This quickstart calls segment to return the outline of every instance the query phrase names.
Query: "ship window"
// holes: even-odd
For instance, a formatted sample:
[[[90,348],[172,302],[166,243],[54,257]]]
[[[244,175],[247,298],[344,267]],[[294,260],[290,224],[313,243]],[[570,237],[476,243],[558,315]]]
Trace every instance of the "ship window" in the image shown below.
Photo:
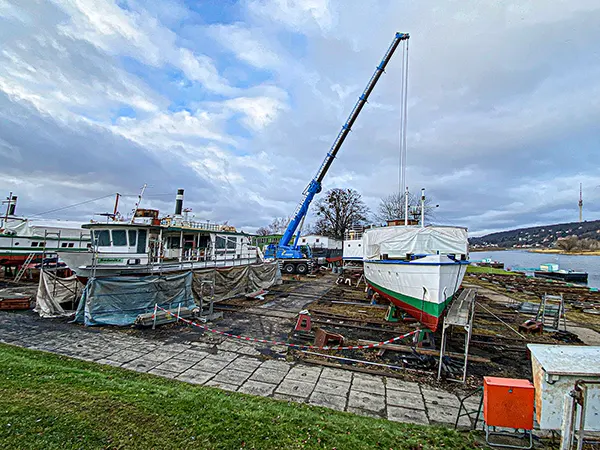
[[[359,242],[358,247],[361,247],[361,244]]]
[[[169,248],[172,249],[176,249],[180,248],[180,237],[178,236],[171,236],[169,239]]]
[[[36,247],[38,246],[38,242],[32,242],[31,245],[32,247]]]
[[[66,248],[67,247],[67,243],[61,243],[61,248]]]
[[[215,245],[217,249],[222,249],[226,248],[226,239],[220,236],[216,236],[216,238]]]
[[[235,249],[236,247],[236,238],[234,237],[232,238],[228,238],[227,241],[227,248],[230,249]]]
[[[127,239],[125,230],[113,230],[112,232],[113,246],[127,246]]]
[[[107,230],[102,230],[98,231],[94,231],[94,237],[96,238],[98,247],[99,246],[104,247],[110,246],[110,238],[109,231]]]
[[[73,248],[74,247],[74,243],[68,243],[68,246],[69,248]]]
[[[137,231],[135,230],[128,230],[129,244],[129,246],[136,246]]]
[[[44,242],[40,242],[39,245],[39,247],[45,247],[46,245],[46,243]],[[14,244],[17,245],[18,245],[18,243]]]
[[[317,237],[316,242],[319,243],[320,239],[318,238]]]

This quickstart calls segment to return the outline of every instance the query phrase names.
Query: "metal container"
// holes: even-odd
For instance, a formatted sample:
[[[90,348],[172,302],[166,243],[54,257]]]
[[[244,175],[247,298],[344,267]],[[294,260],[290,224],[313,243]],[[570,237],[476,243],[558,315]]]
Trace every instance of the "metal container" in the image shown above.
[[[600,346],[577,346],[529,344],[527,346],[531,354],[533,380],[535,388],[535,397],[536,417],[541,429],[550,430],[560,430],[563,417],[564,397],[574,388],[576,380],[596,381],[600,380]],[[600,431],[600,385],[589,385],[586,402],[585,431]]]
[[[484,418],[486,425],[528,430],[533,429],[534,407],[534,387],[529,380],[492,377],[484,377]]]

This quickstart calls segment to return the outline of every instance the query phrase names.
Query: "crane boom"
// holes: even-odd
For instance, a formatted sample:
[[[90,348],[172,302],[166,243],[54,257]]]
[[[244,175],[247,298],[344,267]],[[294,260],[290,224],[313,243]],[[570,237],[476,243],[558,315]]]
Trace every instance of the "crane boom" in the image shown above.
[[[300,232],[297,237],[292,247],[289,243],[308,212],[309,207],[315,195],[321,191],[321,184],[339,150],[343,144],[352,127],[387,65],[401,41],[409,39],[409,34],[405,33],[396,33],[394,39],[390,45],[351,112],[347,120],[342,127],[334,142],[318,170],[316,175],[305,189],[303,193],[303,197],[296,209],[277,247],[272,246],[267,250],[267,254],[275,256],[275,252],[277,258],[293,257],[302,257],[297,249],[297,244]]]

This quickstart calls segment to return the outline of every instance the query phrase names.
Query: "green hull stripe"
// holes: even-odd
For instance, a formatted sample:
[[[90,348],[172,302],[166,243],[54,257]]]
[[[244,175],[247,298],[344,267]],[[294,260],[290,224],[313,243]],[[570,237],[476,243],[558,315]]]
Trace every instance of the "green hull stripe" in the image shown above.
[[[387,289],[367,279],[367,282],[377,289],[390,296],[417,309],[437,318],[439,318],[449,304],[452,299],[452,296],[448,297],[443,303],[435,303],[427,301],[423,302],[422,300]]]

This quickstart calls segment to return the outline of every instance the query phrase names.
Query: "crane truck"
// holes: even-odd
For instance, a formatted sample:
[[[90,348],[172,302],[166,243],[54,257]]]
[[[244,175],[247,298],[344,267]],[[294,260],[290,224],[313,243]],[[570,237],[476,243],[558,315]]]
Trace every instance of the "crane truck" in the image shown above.
[[[305,274],[313,270],[314,262],[312,252],[309,246],[299,246],[298,242],[301,232],[302,226],[314,196],[322,190],[322,181],[355,122],[391,58],[401,42],[410,38],[408,33],[396,33],[392,42],[351,112],[318,170],[316,175],[310,182],[303,192],[302,198],[297,206],[285,231],[278,244],[271,244],[267,247],[264,255],[266,259],[275,259],[279,261],[281,269],[284,273],[292,274],[294,273]]]

